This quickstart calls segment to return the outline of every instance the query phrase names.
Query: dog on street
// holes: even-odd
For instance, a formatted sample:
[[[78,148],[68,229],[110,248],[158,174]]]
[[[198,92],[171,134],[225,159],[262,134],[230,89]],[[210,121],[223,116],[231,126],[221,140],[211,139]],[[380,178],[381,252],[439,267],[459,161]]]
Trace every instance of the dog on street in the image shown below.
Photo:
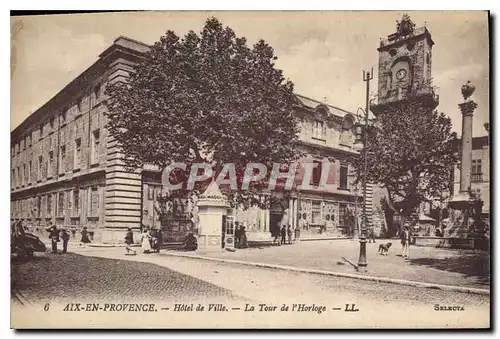
[[[389,243],[384,244],[380,244],[379,246],[378,253],[380,253],[382,255],[388,255],[388,252],[390,248],[392,245],[393,244],[389,242]]]

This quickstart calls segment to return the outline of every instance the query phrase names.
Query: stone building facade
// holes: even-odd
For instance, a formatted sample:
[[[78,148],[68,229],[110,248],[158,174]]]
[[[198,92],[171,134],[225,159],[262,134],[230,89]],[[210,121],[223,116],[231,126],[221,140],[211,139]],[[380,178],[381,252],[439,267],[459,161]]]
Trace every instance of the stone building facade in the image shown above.
[[[319,192],[315,189],[307,190],[293,190],[291,199],[282,207],[283,211],[264,211],[255,207],[245,211],[241,210],[235,212],[236,218],[239,222],[246,225],[246,229],[252,232],[269,232],[276,222],[281,222],[290,225],[293,230],[299,228],[303,237],[314,237],[319,235],[353,236],[353,229],[356,225],[355,216],[360,214],[362,209],[362,193],[360,187],[353,184],[355,179],[347,162],[346,157],[358,154],[353,149],[354,139],[353,128],[355,121],[355,116],[351,113],[342,109],[296,94],[297,101],[296,114],[302,117],[299,137],[301,141],[301,145],[307,156],[298,160],[299,166],[303,163],[318,163],[318,176],[313,175],[311,185],[316,188],[320,179],[319,175],[326,161],[330,165],[327,184],[333,186],[333,190],[326,192]],[[371,199],[371,185],[367,189],[367,213],[371,215],[372,208]],[[295,182],[301,182],[302,178],[299,169]],[[352,220],[347,219],[348,214],[352,216]],[[284,213],[283,219],[280,213]]]
[[[188,219],[182,218],[165,223],[164,214],[158,203],[158,199],[164,192],[161,182],[161,172],[150,165],[131,173],[125,168],[116,142],[106,129],[106,108],[103,104],[104,92],[107,84],[126,80],[134,65],[149,48],[146,44],[124,37],[120,37],[100,55],[97,61],[18,126],[11,134],[11,217],[12,221],[21,220],[35,232],[40,232],[51,223],[71,229],[75,237],[84,226],[92,232],[95,241],[106,243],[123,242],[125,228],[130,227],[138,232],[142,225],[166,228],[168,241],[176,241],[184,235],[188,228],[180,221]],[[306,118],[301,129],[302,147],[311,151],[310,160],[320,161],[328,156],[336,159],[334,168],[338,189],[334,193],[300,192],[289,202],[286,213],[293,227],[326,225],[328,230],[340,234],[348,234],[343,216],[347,210],[354,211],[362,198],[360,192],[355,194],[351,182],[350,172],[343,159],[346,155],[355,154],[352,148],[354,116],[347,111],[301,96],[297,94],[297,112]],[[248,223],[252,231],[268,232],[271,219],[271,212],[251,209],[237,214],[237,218]],[[196,223],[196,208],[187,204],[180,204],[183,213]]]

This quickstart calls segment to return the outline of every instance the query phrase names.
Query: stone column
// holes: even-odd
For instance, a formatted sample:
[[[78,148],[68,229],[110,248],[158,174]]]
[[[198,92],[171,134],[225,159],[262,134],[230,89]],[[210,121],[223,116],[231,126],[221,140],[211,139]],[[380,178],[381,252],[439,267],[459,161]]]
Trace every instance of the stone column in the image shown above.
[[[459,105],[462,115],[461,159],[460,172],[460,191],[449,201],[450,213],[450,224],[445,232],[446,236],[461,238],[465,238],[469,237],[471,228],[473,221],[472,208],[474,199],[469,192],[471,180],[472,148],[472,133],[473,127],[472,123],[473,113],[478,105],[472,100],[470,100],[470,96],[475,89],[469,82],[461,88],[465,101]]]
[[[452,206],[462,202],[468,202],[470,199],[469,191],[471,180],[472,149],[472,123],[473,113],[477,105],[474,101],[470,100],[459,105],[462,115],[462,127],[461,150],[460,180],[460,189],[457,195],[455,195],[451,201]]]
[[[472,150],[472,139],[473,123],[472,121],[473,117],[473,113],[477,105],[474,101],[469,101],[463,103],[459,105],[462,115],[462,132],[461,149],[462,149],[461,160],[460,193],[466,193],[468,196],[468,191],[470,186],[471,180]]]
[[[269,209],[266,209],[264,212],[264,232],[269,232],[270,228],[270,213]]]

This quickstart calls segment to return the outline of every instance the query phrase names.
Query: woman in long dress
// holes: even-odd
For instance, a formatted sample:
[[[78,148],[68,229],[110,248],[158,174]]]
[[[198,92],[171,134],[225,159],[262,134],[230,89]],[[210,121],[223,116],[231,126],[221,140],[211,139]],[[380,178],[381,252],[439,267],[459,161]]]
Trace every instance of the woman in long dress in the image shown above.
[[[141,246],[143,253],[150,253],[151,249],[150,239],[150,235],[148,229],[146,228],[141,235],[142,235]]]
[[[127,233],[125,237],[125,240],[127,255],[136,255],[136,251],[131,248],[134,242],[133,237],[133,233],[131,228],[127,228]]]
[[[87,229],[87,227],[83,227],[83,230],[81,232],[81,237],[80,246],[87,244],[91,242],[89,237],[89,233]]]

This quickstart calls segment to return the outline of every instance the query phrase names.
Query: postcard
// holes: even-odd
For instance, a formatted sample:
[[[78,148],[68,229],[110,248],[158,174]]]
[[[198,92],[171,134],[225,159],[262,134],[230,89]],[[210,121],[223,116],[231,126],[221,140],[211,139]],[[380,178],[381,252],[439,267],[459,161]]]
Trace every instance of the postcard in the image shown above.
[[[326,11],[200,12],[128,12],[11,16],[11,328],[18,329],[475,329],[490,328],[490,250],[489,11]]]

